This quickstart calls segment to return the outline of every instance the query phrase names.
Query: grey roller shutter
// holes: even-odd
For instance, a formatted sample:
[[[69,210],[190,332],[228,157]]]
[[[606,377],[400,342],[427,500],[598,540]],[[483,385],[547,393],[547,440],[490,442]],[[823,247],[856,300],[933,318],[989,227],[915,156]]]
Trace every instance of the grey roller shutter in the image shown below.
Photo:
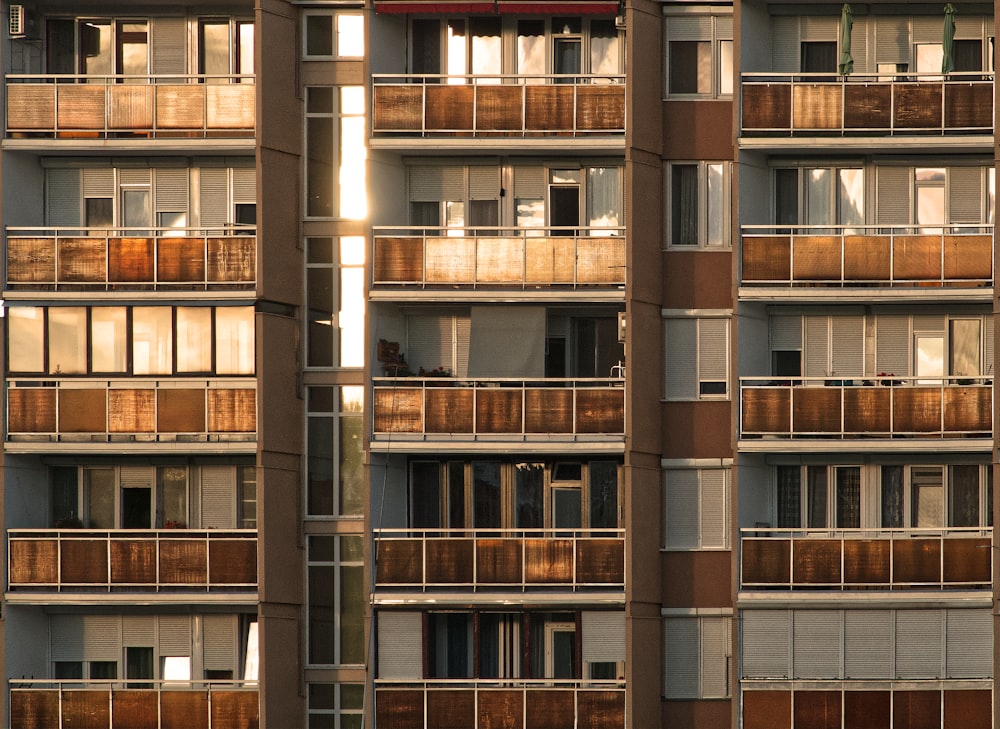
[[[911,223],[910,208],[910,186],[911,172],[908,167],[881,166],[876,169],[877,181],[877,223],[881,225],[907,225]]]
[[[160,656],[191,656],[192,633],[191,628],[191,617],[186,615],[178,616],[160,616],[158,622],[158,651]]]
[[[150,19],[151,52],[152,74],[186,74],[186,20],[182,17],[159,17]]]
[[[515,199],[534,199],[545,198],[545,168],[538,166],[514,167],[514,191]]]
[[[84,661],[84,624],[85,616],[79,615],[53,615],[50,619],[50,653],[53,661]]]
[[[201,513],[202,517],[201,528],[231,529],[236,528],[236,487],[235,466],[201,466]]]
[[[626,640],[625,615],[624,611],[583,611],[581,615],[582,645],[582,659],[588,662],[616,662],[625,660],[625,646]]]
[[[256,204],[256,169],[253,167],[238,167],[232,169],[233,183],[233,202],[241,204]]]
[[[412,315],[407,317],[406,357],[409,363],[413,368],[422,367],[428,370],[441,366],[451,367],[453,363],[453,317],[449,315]]]
[[[665,623],[665,651],[666,655],[665,690],[665,698],[697,698],[699,693],[700,651],[698,617],[666,618]]]
[[[984,320],[984,344],[985,348],[984,369],[984,373],[988,375],[993,375],[994,355],[994,321],[993,317],[986,317]]]
[[[189,170],[182,168],[162,168],[155,170],[155,204],[156,212],[182,212],[186,214],[189,208],[188,194]]]
[[[879,315],[876,320],[876,372],[892,373],[901,376],[908,375],[910,371],[909,344],[910,340],[909,317],[902,315]]]
[[[896,677],[900,679],[938,678],[942,676],[942,610],[899,610],[896,614]]]
[[[936,43],[938,44],[942,43],[944,14],[936,14],[931,16],[914,16],[911,21],[912,25],[912,36],[914,44]]]
[[[701,618],[701,687],[700,696],[706,698],[723,698],[729,696],[729,662],[731,638],[731,618],[727,617]]]
[[[835,679],[841,678],[842,616],[839,610],[796,610],[793,614],[794,618],[793,633],[793,656],[794,678]]]
[[[143,467],[120,467],[120,480],[122,488],[152,488],[155,482],[155,467]]]
[[[381,611],[377,614],[378,634],[378,679],[408,679],[417,680],[422,678],[422,621],[420,612],[403,612]]]
[[[984,207],[982,202],[983,180],[983,167],[953,167],[948,169],[949,211],[948,222],[955,223],[981,223],[984,218]]]
[[[859,74],[875,72],[875,68],[871,65],[868,50],[868,38],[870,30],[869,17],[855,17],[853,21],[851,32],[851,45],[852,57],[854,61],[854,72]]]
[[[668,399],[696,399],[698,392],[697,353],[698,331],[698,322],[694,319],[667,319],[666,324],[666,395]]]
[[[816,15],[814,16],[800,16],[800,32],[802,41],[836,41],[838,32],[839,22],[839,16],[827,15]]]
[[[428,166],[426,167],[411,167],[409,176],[410,184],[410,201],[415,202],[460,201],[465,199],[465,193],[464,168],[459,166]]]
[[[460,315],[455,318],[455,350],[454,371],[455,377],[468,377],[468,372],[469,358],[471,335],[471,317]]]
[[[699,319],[698,324],[698,376],[699,382],[728,382],[729,319]]]
[[[891,64],[909,63],[910,58],[909,23],[907,17],[895,16],[877,16],[875,20],[876,50],[876,63]]]
[[[698,471],[694,469],[677,469],[666,471],[666,492],[665,497],[666,519],[666,547],[672,549],[696,549],[699,545],[699,536]]]
[[[733,40],[734,36],[733,31],[733,19],[731,15],[726,15],[722,16],[715,16],[715,21],[716,25],[715,32],[715,40]]]
[[[942,315],[915,315],[912,324],[913,331],[940,333],[945,333],[945,317]]]
[[[803,332],[802,316],[772,316],[769,320],[770,345],[771,351],[793,351],[802,349]]]
[[[499,199],[501,183],[499,166],[474,166],[469,168],[469,200],[494,200]]]
[[[951,609],[946,611],[947,626],[946,631],[946,678],[988,678],[992,677],[992,617],[988,609]]]
[[[668,18],[668,41],[700,41],[712,39],[712,16],[676,16]]]
[[[844,678],[849,679],[888,679],[892,677],[893,655],[893,613],[888,610],[844,610],[844,644],[845,648],[844,665]]]
[[[83,169],[83,189],[84,197],[89,198],[115,198],[115,181],[114,170],[110,168]]]
[[[743,678],[787,678],[791,676],[790,662],[791,630],[791,613],[787,610],[744,610],[741,615],[742,629],[741,641],[742,657],[742,670],[741,674]]]
[[[805,337],[805,354],[804,358],[805,366],[804,375],[808,377],[824,377],[830,374],[829,345],[829,338],[830,318],[826,316],[807,316],[804,323]]]
[[[729,471],[722,469],[704,469],[699,472],[701,483],[700,505],[700,546],[704,548],[728,548],[729,513],[728,480]]]
[[[235,616],[227,615],[205,615],[203,619],[204,652],[203,659],[205,669],[223,671],[234,670],[237,660],[237,620]]]
[[[81,170],[76,169],[48,169],[46,177],[46,221],[49,226],[79,226],[82,222]]]
[[[89,661],[119,661],[121,654],[121,639],[122,621],[119,615],[89,615],[84,617],[84,650],[83,659]]]
[[[840,377],[858,377],[864,374],[864,330],[865,326],[864,317],[860,316],[837,316],[831,318],[832,324],[832,349],[831,353],[832,373]]]
[[[123,168],[119,170],[119,181],[121,185],[128,185],[147,186],[150,184],[151,172],[150,168]]]
[[[200,168],[200,226],[206,228],[220,228],[230,221],[229,182],[228,170],[221,168]]]
[[[777,73],[794,73],[799,71],[801,55],[798,17],[792,16],[778,16],[772,18],[772,70]]]
[[[156,644],[155,639],[155,618],[151,616],[123,616],[122,621],[122,645],[127,647],[131,646],[142,647],[152,647]]]
[[[968,15],[956,14],[955,19],[955,38],[966,40],[980,40],[984,37],[983,30],[983,17],[978,15]],[[989,17],[989,23],[992,24],[992,17]],[[992,29],[989,34],[992,35]]]

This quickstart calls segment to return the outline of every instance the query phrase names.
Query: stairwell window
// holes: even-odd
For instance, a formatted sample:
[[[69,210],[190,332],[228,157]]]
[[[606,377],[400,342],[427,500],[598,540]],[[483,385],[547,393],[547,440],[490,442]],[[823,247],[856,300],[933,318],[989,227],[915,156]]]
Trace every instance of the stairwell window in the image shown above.
[[[690,96],[713,98],[731,98],[733,94],[733,25],[731,15],[685,15],[667,17],[667,97]]]
[[[731,163],[724,162],[669,163],[665,169],[664,187],[667,195],[667,203],[664,207],[667,213],[668,246],[680,248],[729,249],[730,243],[730,211]]]

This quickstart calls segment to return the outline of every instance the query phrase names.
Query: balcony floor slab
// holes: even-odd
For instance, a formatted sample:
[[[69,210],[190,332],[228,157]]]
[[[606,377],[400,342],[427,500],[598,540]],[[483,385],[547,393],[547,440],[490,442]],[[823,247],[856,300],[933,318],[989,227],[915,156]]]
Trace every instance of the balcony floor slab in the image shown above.
[[[991,453],[993,442],[990,437],[949,439],[925,438],[834,438],[823,439],[762,437],[758,439],[742,439],[738,441],[738,451],[743,452],[770,453],[863,453],[878,452],[901,453],[925,453],[929,450],[936,452],[967,453]]]

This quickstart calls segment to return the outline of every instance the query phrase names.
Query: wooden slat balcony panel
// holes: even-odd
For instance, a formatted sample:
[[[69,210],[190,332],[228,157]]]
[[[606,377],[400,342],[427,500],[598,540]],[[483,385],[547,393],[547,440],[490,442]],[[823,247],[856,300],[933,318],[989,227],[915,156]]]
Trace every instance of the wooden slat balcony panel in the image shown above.
[[[525,433],[573,433],[573,393],[569,389],[561,388],[526,388],[525,393]]]
[[[940,726],[941,716],[941,695],[940,691],[914,690],[897,690],[892,693],[892,727],[899,729],[936,729]],[[802,692],[796,692],[797,699]]]
[[[60,699],[58,690],[15,690],[10,691],[10,722],[11,729],[51,729],[59,726],[60,710]]]
[[[373,396],[374,402],[373,428],[376,433],[419,433],[423,431],[423,391],[419,388],[401,388],[375,388]]]
[[[855,434],[880,433],[890,433],[892,429],[891,406],[891,392],[888,388],[874,387],[845,388],[843,392],[844,400],[844,432]]]
[[[850,539],[845,541],[843,546],[844,558],[844,582],[849,585],[856,584],[888,585],[890,581],[891,567],[891,541],[886,539],[876,540],[862,540]]]
[[[165,691],[160,693],[160,729],[209,729],[209,710],[208,693],[201,691]]]
[[[573,129],[574,117],[574,87],[570,85],[527,85],[525,89],[525,127],[528,132],[555,131],[567,131]]]
[[[893,85],[894,128],[898,130],[903,129],[922,129],[939,128],[942,124],[942,86],[913,83],[900,83]]]
[[[429,85],[426,89],[425,126],[428,131],[470,131],[474,129],[474,88],[470,85]]]
[[[55,128],[55,100],[56,88],[54,84],[7,83],[7,128],[14,130],[50,130]]]
[[[236,235],[234,236],[210,238],[207,241],[207,280],[211,283],[253,283],[256,279],[256,252],[257,236]]]
[[[111,584],[156,585],[157,555],[157,546],[155,540],[149,539],[113,539],[110,546],[111,560]]]
[[[203,240],[199,238],[175,237],[177,238],[162,238],[157,247],[157,276],[159,281],[166,282],[178,282],[201,281],[205,279],[205,245]]]
[[[742,697],[743,729],[787,729],[792,727],[792,691],[763,691],[743,690]]]
[[[791,432],[791,414],[790,410],[791,390],[786,388],[779,389],[746,387],[742,392],[742,431],[753,433],[782,433],[786,434]]]
[[[59,431],[65,433],[104,433],[108,428],[107,390],[101,389],[66,389],[59,392],[59,411],[58,415]]]
[[[844,237],[844,279],[849,282],[866,281],[888,281],[891,277],[892,262],[891,249],[891,239],[886,236],[864,235],[849,235]]]
[[[208,580],[210,585],[248,585],[257,583],[257,540],[245,539],[210,539],[208,543],[209,557],[209,576]]]
[[[993,388],[983,386],[965,386],[961,387],[946,387],[943,392],[944,431],[948,433],[965,433],[970,432],[989,433],[992,429],[991,407],[992,403],[991,393]]]
[[[208,391],[208,431],[214,433],[251,433],[256,431],[256,389],[238,388],[231,389],[221,388],[215,389],[211,387]]]
[[[437,387],[429,386],[424,391],[425,433],[474,433],[474,388]]]
[[[624,584],[624,539],[583,539],[576,542],[576,583],[581,584]]]
[[[99,690],[67,690],[62,693],[61,701],[62,705],[62,723],[58,725],[62,729],[108,729],[111,719],[111,710],[108,692]]]
[[[842,712],[842,693],[838,690],[815,690],[813,691],[799,691],[795,693],[795,697],[793,713],[793,725],[798,729],[840,729]]]
[[[478,131],[521,132],[524,118],[523,109],[523,87],[519,85],[502,84],[504,85],[481,85],[476,87],[476,125]]]
[[[990,552],[991,546],[989,538],[970,538],[966,539],[943,539],[943,581],[948,584],[988,584],[991,580],[991,557]]]
[[[155,126],[159,129],[172,130],[199,130],[205,128],[205,102],[206,84],[189,84],[169,85],[165,84],[155,86],[156,112]]]
[[[56,86],[57,92],[57,123],[60,130],[104,130],[107,120],[106,97],[106,88],[104,84],[61,84]]]
[[[524,277],[524,238],[481,237],[477,239],[476,252],[476,268],[475,279],[476,283],[501,285],[508,284],[520,284]]]
[[[841,565],[841,548],[839,540],[821,540],[793,540],[792,581],[796,584],[839,584],[842,578]]]
[[[892,545],[893,557],[893,579],[895,584],[941,584],[941,542],[937,539],[911,538],[912,539],[894,541]]]
[[[526,695],[526,729],[574,729],[575,719],[574,694],[573,690],[527,690]]]
[[[471,690],[452,689],[448,690],[429,690],[426,697],[427,711],[427,727],[434,727],[438,729],[467,729],[475,726],[476,702],[476,692]]]
[[[418,539],[383,539],[378,542],[378,558],[376,566],[376,583],[381,584],[419,584],[423,581],[422,558],[422,542]]]
[[[577,729],[625,729],[625,691],[582,691],[577,694],[578,714]]]
[[[110,281],[127,283],[150,282],[155,281],[154,264],[154,241],[150,238],[114,238],[108,241],[108,277]]]
[[[182,539],[162,539],[159,544],[159,568],[160,582],[164,584],[195,585],[206,585],[208,581],[206,557],[206,544],[201,541]]]
[[[395,729],[425,729],[424,716],[424,692],[420,690],[401,690],[377,689],[375,699],[375,724],[379,727],[391,727]]]
[[[373,277],[376,282],[400,283],[421,282],[424,277],[423,251],[424,243],[422,238],[384,237],[378,236],[374,238]]]
[[[164,392],[151,389],[109,389],[107,393],[108,407],[108,430],[112,433],[156,433],[156,406],[158,395]],[[64,401],[66,394],[73,391],[63,389],[61,397],[60,415],[65,407]]]
[[[574,551],[573,541],[568,539],[525,539],[524,544],[525,555],[524,576],[525,582],[534,583],[568,584],[572,583],[574,568]]]
[[[576,129],[580,131],[610,131],[623,130],[625,126],[625,85],[577,85],[576,90],[577,99],[576,120]]]
[[[474,571],[476,543],[474,539],[452,538],[436,540],[427,540],[426,545],[427,554],[426,579],[427,583],[448,584],[472,584]]]
[[[929,433],[941,431],[941,392],[939,388],[917,387],[899,387],[893,389],[893,431],[897,433]]]
[[[208,129],[227,130],[253,129],[255,125],[255,85],[247,83],[237,84],[209,84],[205,85],[206,101],[206,125]]]
[[[61,582],[71,584],[90,584],[105,585],[109,580],[109,570],[107,542],[102,539],[70,539],[62,542],[60,553]]]
[[[988,282],[992,282],[992,237],[987,235],[945,235],[944,240],[944,276],[946,280],[968,280]]]
[[[791,110],[791,86],[787,84],[770,85],[760,84],[744,84],[742,88],[742,123],[744,129],[774,129],[787,130],[791,128],[792,115]]]
[[[846,84],[844,88],[844,125],[845,129],[878,130],[891,129],[892,111],[891,84],[864,84]]]
[[[993,84],[989,82],[954,83],[945,84],[945,101],[944,110],[946,127],[950,129],[990,129],[993,125]]]
[[[524,729],[523,721],[524,713],[524,692],[516,690],[493,690],[479,692],[477,716],[479,729]]]
[[[428,283],[464,283],[474,281],[476,274],[476,240],[472,238],[428,238],[425,245],[426,249],[425,276]]]
[[[7,393],[8,403],[8,431],[12,433],[51,433],[56,431],[56,393],[54,389],[28,389],[10,388]]]
[[[154,110],[154,87],[146,84],[122,84],[107,86],[109,105],[108,125],[110,129],[129,130],[144,130],[153,128]]]
[[[990,729],[993,725],[993,705],[992,692],[988,690],[949,690],[945,689],[944,693],[943,729]]]
[[[132,729],[159,729],[158,711],[158,697],[156,692],[147,690],[113,690],[112,695],[112,729],[119,729],[125,727]]]
[[[211,729],[255,729],[259,723],[259,697],[257,691],[235,691],[213,690],[211,694]]]
[[[887,727],[892,725],[891,712],[891,693],[887,691],[845,691],[843,700],[844,708],[844,727]]]
[[[942,261],[941,240],[940,236],[930,235],[915,235],[911,236],[896,236],[893,242],[893,275],[896,280],[940,280],[942,273]]]
[[[742,237],[742,280],[747,281],[789,281],[791,277],[791,236],[748,235]]]
[[[482,388],[477,391],[475,410],[475,433],[522,433],[522,388]]]
[[[60,281],[71,282],[103,282],[107,275],[107,251],[105,242],[103,238],[60,238],[58,244],[58,273]]]
[[[576,249],[573,238],[565,237],[528,237],[525,242],[526,271],[525,276],[527,284],[571,284],[574,280]]]
[[[840,433],[842,428],[841,407],[841,388],[801,387],[792,389],[792,431],[796,433]]]
[[[842,128],[842,99],[840,86],[836,84],[796,84],[792,90],[793,127],[796,131],[805,130],[829,130]]]
[[[841,261],[842,251],[841,240],[840,236],[821,236],[815,235],[805,236],[795,235],[792,243],[793,253],[793,278],[798,281],[840,281],[842,265]]]
[[[35,540],[13,539],[9,542],[10,558],[10,571],[9,580],[12,586],[17,585],[44,584],[53,585],[57,583],[59,578],[58,547],[55,539]]]
[[[196,433],[205,431],[205,393],[203,389],[179,388],[175,389],[162,389],[156,392],[156,428],[158,432],[169,433]]]
[[[521,545],[521,540],[515,539],[478,539],[476,550],[476,571],[479,583],[488,584],[521,584],[523,577],[523,571]]]
[[[373,130],[378,131],[420,131],[423,126],[423,87],[416,85],[374,85],[373,90],[374,99],[373,110]]]
[[[742,543],[742,582],[748,584],[768,584],[785,585],[791,582],[791,539],[744,539]]]
[[[578,388],[576,392],[576,433],[624,433],[624,388],[598,389]]]
[[[7,243],[7,280],[12,283],[48,283],[55,280],[55,240],[51,238],[9,237]]]
[[[625,279],[625,246],[623,237],[590,237],[577,239],[577,281],[582,284],[623,284]]]

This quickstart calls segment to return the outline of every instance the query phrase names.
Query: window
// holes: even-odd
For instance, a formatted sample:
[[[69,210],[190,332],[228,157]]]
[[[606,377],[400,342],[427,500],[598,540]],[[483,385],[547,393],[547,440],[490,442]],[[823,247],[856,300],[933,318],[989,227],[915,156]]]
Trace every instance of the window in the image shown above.
[[[991,466],[975,464],[945,465],[881,466],[880,482],[881,525],[886,528],[920,527],[935,528],[944,527],[972,527],[989,526],[992,522],[991,495],[992,487]]]
[[[364,702],[364,685],[357,683],[309,683],[308,688],[308,729],[362,729]]]
[[[665,324],[666,367],[665,394],[667,400],[687,400],[729,398],[729,340],[730,322],[728,318],[706,318],[686,317],[682,318],[667,318]]]
[[[304,31],[303,36],[303,60],[330,60],[342,58],[362,58],[364,54],[364,16],[359,12],[315,11],[303,12]]]
[[[309,387],[307,393],[308,424],[307,429],[307,514],[313,517],[359,517],[363,516],[364,492],[362,418],[363,388],[359,386],[339,387]]]
[[[345,236],[340,238],[316,237],[306,239],[306,289],[308,325],[307,365],[311,367],[359,367],[363,365],[364,353],[365,280],[364,271],[366,245],[364,236]]]
[[[862,168],[799,167],[774,169],[775,195],[775,222],[780,225],[798,225],[821,226],[826,225],[849,226],[859,226],[865,223],[864,190],[864,172]],[[809,232],[815,234],[826,232],[818,228]]]
[[[695,247],[707,249],[720,249],[730,246],[731,215],[729,207],[731,163],[726,162],[694,162],[690,163],[669,163],[665,169],[665,187],[669,201],[665,208],[668,217],[666,224],[669,245],[679,247]]]
[[[733,24],[731,15],[703,16],[686,15],[667,17],[667,97],[683,96],[714,97],[733,97]]]
[[[731,656],[731,616],[686,616],[682,617],[666,617],[664,622],[666,671],[664,694],[666,699],[694,699],[727,698],[731,695],[729,683],[729,668]]]
[[[355,665],[364,663],[366,642],[363,622],[366,602],[366,595],[363,582],[363,541],[361,536],[314,536],[308,537],[308,627],[309,631],[308,650],[308,662],[312,665]]]
[[[830,74],[838,72],[838,53],[836,41],[802,41],[800,48],[800,69],[802,73],[816,73]]]
[[[665,549],[687,550],[692,549],[727,549],[730,542],[729,536],[730,516],[729,509],[730,471],[726,469],[667,469],[664,474],[665,536]]]
[[[776,523],[778,528],[796,529],[801,528],[815,529],[834,528],[843,529],[862,528],[861,501],[861,467],[857,466],[777,466],[776,471],[777,487],[776,510]]]
[[[199,20],[198,73],[206,76],[205,83],[229,83],[230,79],[225,77],[232,75],[252,75],[254,71],[254,26],[252,21],[217,18]],[[235,79],[236,82],[253,82],[253,77],[244,79]]]
[[[306,199],[306,216],[311,217],[362,220],[368,215],[366,192],[365,99],[364,88],[360,86],[311,86],[306,88],[306,150],[305,159]]]

